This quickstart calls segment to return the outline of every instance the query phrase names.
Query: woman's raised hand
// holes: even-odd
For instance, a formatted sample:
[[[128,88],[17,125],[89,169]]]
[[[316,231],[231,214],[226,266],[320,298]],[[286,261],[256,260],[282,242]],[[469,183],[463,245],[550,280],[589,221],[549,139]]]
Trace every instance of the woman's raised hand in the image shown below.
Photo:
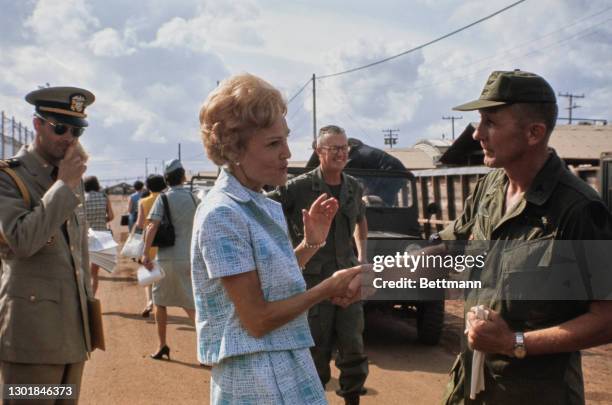
[[[304,225],[304,241],[309,245],[319,245],[326,240],[331,225],[339,206],[338,201],[332,197],[328,197],[326,193],[322,193],[312,204],[308,210],[302,209],[302,217]]]

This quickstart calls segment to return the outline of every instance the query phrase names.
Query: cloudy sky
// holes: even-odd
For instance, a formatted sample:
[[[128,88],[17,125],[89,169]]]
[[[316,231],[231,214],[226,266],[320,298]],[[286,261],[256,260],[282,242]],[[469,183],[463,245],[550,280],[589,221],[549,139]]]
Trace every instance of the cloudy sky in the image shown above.
[[[0,0],[0,110],[31,127],[31,107],[22,99],[27,92],[45,84],[82,86],[94,92],[98,100],[89,110],[90,126],[81,141],[92,156],[87,172],[107,182],[144,176],[146,157],[149,172],[160,171],[162,163],[176,157],[181,143],[183,161],[190,171],[209,170],[215,166],[205,157],[198,132],[198,109],[218,81],[236,73],[249,72],[263,77],[281,90],[287,99],[291,99],[313,74],[323,76],[367,64],[421,45],[511,4],[514,0],[355,0],[349,1],[213,0]],[[349,135],[383,148],[382,129],[400,129],[398,146],[412,146],[418,139],[451,137],[450,121],[441,120],[441,116],[462,115],[455,131],[459,131],[471,120],[477,120],[477,114],[451,112],[452,106],[477,97],[490,71],[518,68],[543,74],[558,92],[585,94],[573,116],[612,119],[612,3],[608,0],[530,0],[465,31],[413,53],[356,73],[316,81],[317,126],[333,123],[345,127]],[[312,136],[312,89],[309,84],[289,105],[290,144],[294,160],[306,160]],[[567,107],[567,99],[560,99],[560,107]]]

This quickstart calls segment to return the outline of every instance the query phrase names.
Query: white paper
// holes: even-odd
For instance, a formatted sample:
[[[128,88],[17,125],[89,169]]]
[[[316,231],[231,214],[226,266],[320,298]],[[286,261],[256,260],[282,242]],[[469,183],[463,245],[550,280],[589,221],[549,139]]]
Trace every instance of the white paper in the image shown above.
[[[116,253],[115,248],[106,251],[94,252],[89,253],[91,263],[97,264],[99,266],[103,269],[110,273],[113,271],[116,265]]]
[[[474,400],[478,393],[485,390],[484,373],[484,366],[485,354],[478,350],[474,350],[473,353],[471,376],[470,399]],[[484,320],[488,319],[489,312],[483,305],[479,305],[472,308],[476,315],[477,319]],[[469,328],[469,324],[465,326]]]
[[[144,286],[149,285],[153,283],[162,279],[165,275],[163,270],[157,261],[153,261],[153,269],[150,271],[143,266],[140,266],[137,271],[137,276],[139,285]]]
[[[88,240],[89,254],[91,263],[96,264],[108,272],[112,272],[116,266],[117,258],[117,248],[118,244],[114,240],[110,231],[95,231],[90,228],[88,231]]]
[[[117,247],[118,245],[113,238],[110,231],[95,231],[90,228],[88,231],[88,236],[89,252],[95,252],[108,250]]]

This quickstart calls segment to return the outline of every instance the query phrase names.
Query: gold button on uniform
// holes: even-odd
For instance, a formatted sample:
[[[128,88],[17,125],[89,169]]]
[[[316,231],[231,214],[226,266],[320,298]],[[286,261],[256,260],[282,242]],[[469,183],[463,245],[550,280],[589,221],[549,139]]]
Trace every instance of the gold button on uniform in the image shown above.
[[[36,301],[36,296],[32,295],[29,297],[30,302],[31,301],[32,302]]]

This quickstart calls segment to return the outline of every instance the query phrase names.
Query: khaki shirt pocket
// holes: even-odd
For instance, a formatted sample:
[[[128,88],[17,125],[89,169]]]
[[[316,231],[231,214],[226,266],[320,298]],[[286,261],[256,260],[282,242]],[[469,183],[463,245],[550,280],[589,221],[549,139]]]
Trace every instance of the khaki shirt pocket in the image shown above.
[[[7,281],[7,321],[5,333],[4,345],[20,349],[46,351],[58,350],[62,343],[63,334],[62,330],[61,301],[61,288],[57,281],[30,277],[15,277]]]

